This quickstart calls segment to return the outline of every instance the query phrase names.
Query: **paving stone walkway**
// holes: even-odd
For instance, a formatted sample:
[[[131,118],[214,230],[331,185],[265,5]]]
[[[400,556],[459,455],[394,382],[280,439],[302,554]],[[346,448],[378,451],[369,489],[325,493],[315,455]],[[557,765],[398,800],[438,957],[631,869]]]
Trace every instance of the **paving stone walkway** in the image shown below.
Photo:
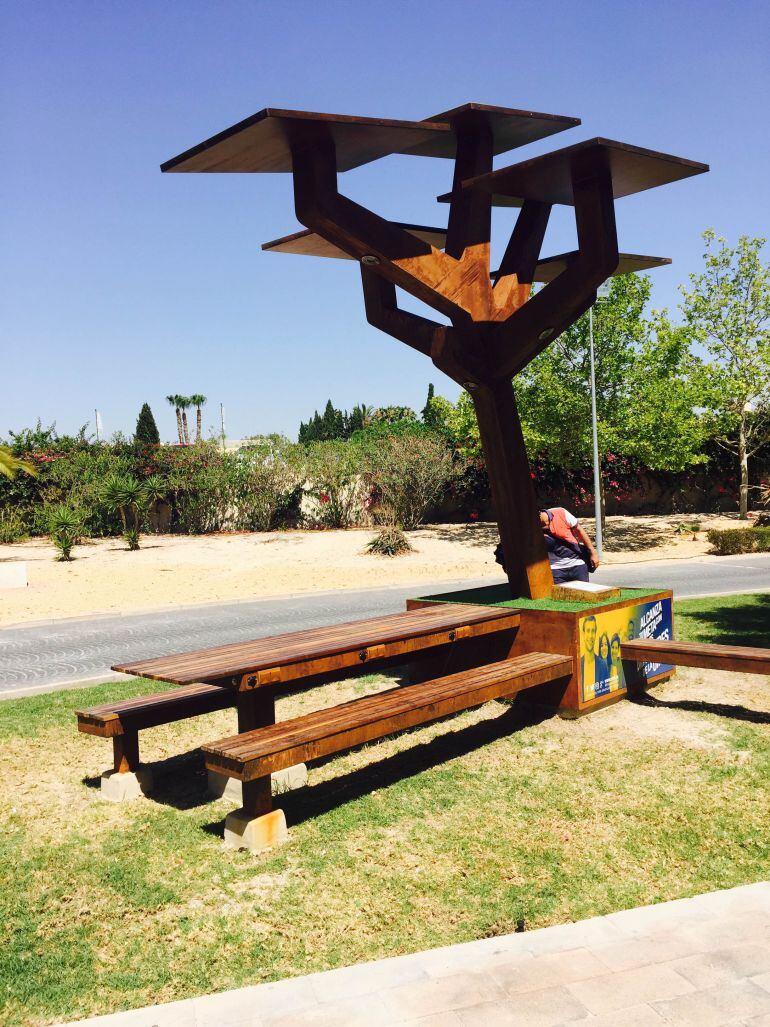
[[[563,1024],[589,1024],[593,1027],[643,1027],[666,1024],[684,1027],[715,1027],[725,1024],[770,1027],[770,881],[621,912],[576,923],[467,943],[144,1009],[81,1021],[79,1027],[328,1027],[411,1025],[415,1027],[553,1027]]]

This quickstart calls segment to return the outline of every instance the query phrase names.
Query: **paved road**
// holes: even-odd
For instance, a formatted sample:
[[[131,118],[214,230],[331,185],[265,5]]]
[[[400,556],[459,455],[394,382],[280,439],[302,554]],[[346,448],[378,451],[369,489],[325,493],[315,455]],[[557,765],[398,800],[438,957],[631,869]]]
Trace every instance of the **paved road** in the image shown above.
[[[0,696],[30,692],[64,683],[110,677],[109,664],[253,638],[308,627],[401,611],[407,597],[490,583],[490,579],[434,583],[363,591],[345,590],[236,603],[182,608],[163,612],[73,620],[0,630]],[[712,558],[699,561],[667,561],[601,569],[594,580],[639,587],[672,587],[678,596],[770,590],[770,556]]]

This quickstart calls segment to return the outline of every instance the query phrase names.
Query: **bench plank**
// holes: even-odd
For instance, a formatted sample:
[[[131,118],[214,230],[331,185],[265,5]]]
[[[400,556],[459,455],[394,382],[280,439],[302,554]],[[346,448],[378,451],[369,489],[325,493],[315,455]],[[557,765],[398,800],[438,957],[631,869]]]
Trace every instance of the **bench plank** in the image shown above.
[[[503,697],[512,695],[531,687],[569,677],[572,672],[572,659],[566,656],[542,653],[531,653],[419,684],[392,690],[346,703],[269,727],[231,737],[203,746],[207,767],[244,781],[251,781],[297,763],[327,755]]]
[[[230,690],[214,685],[196,683],[186,687],[173,689],[163,693],[132,698],[98,706],[76,712],[79,732],[105,737],[113,737],[235,706],[237,696]]]
[[[621,644],[621,658],[638,662],[651,662],[683,666],[770,675],[770,648],[746,647],[668,640],[636,639]]]
[[[470,638],[489,633],[517,628],[520,620],[519,614],[506,609],[452,604],[438,604],[406,612],[305,630],[212,648],[113,666],[115,671],[182,684],[194,681],[214,681],[251,676],[254,682],[242,682],[242,687],[253,687],[267,683],[286,682],[351,666],[362,665],[370,660],[402,656],[418,650],[449,644],[461,638]]]

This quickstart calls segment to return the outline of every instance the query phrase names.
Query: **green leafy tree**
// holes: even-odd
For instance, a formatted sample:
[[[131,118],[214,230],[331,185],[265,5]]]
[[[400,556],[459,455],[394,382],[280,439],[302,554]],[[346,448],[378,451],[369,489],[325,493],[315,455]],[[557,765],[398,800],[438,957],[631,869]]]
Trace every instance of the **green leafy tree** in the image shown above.
[[[643,314],[651,292],[648,276],[628,275],[612,278],[610,295],[594,309],[595,368],[599,446],[601,456],[609,453],[638,458],[653,469],[680,470],[703,459],[693,377],[694,365],[686,335],[671,328],[663,314],[650,323]],[[513,382],[529,454],[544,453],[554,462],[571,469],[585,464],[591,460],[591,420],[589,318],[585,314],[535,359]]]
[[[307,454],[305,492],[318,502],[318,521],[327,527],[342,528],[348,527],[355,521],[362,502],[361,474],[363,466],[361,447],[354,442],[336,439],[312,443],[308,449]]]
[[[375,515],[377,522],[409,530],[416,528],[427,511],[439,503],[451,481],[457,476],[457,469],[446,439],[442,435],[424,429],[418,432],[397,432],[372,438],[372,444],[367,447],[365,465],[369,487],[376,498]]]
[[[200,442],[202,438],[202,407],[207,403],[207,397],[202,394],[194,394],[189,397],[190,404],[196,408],[196,443]]]
[[[401,421],[416,421],[417,419],[414,411],[411,407],[392,405],[390,406],[377,408],[372,415],[372,420],[375,422],[391,424]]]
[[[703,234],[705,271],[690,275],[690,288],[682,286],[683,300],[681,307],[687,327],[706,353],[698,378],[701,402],[718,443],[736,456],[739,467],[739,509],[741,518],[748,517],[749,459],[770,440],[770,265],[762,263],[761,252],[766,240],[760,237],[741,236],[736,247],[730,247],[725,239],[708,230]]]
[[[160,435],[153,415],[149,404],[145,402],[140,411],[137,421],[134,437],[135,441],[146,445],[156,445],[160,443]]]

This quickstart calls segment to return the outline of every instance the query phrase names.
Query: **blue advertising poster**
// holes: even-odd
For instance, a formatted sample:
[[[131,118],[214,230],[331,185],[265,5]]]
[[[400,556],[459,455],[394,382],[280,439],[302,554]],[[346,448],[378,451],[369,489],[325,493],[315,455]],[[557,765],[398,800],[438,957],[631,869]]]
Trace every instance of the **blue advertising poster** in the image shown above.
[[[580,678],[581,700],[585,702],[616,692],[625,690],[628,686],[650,683],[674,669],[668,665],[652,663],[640,664],[620,660],[620,645],[632,639],[655,639],[666,640],[672,638],[672,605],[669,597],[597,613],[580,619],[579,623],[580,645]]]

